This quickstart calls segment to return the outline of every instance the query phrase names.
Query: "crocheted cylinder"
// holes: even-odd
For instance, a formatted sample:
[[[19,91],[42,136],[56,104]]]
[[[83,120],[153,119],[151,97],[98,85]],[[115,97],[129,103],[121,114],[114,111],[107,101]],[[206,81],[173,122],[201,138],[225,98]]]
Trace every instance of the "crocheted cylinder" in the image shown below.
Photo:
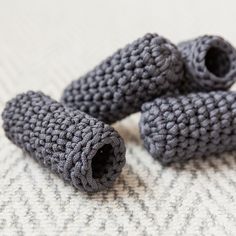
[[[113,123],[126,117],[127,116],[140,110],[142,104],[170,91],[174,90],[177,84],[183,76],[183,65],[178,51],[176,47],[166,39],[156,34],[147,34],[143,37],[138,39],[132,43],[121,49],[109,57],[87,74],[79,79],[73,82],[66,88],[62,97],[62,101],[66,106],[83,111],[107,123]]]
[[[185,71],[185,79],[183,85],[179,86],[180,91],[184,92],[188,92],[199,91],[199,92],[216,90],[228,90],[232,86],[235,81],[236,77],[236,51],[234,47],[228,42],[222,38],[218,36],[211,36],[205,35],[192,40],[181,43],[178,46],[178,48],[181,53],[184,63]]]
[[[125,148],[123,140],[113,128],[95,119],[80,111],[68,111],[59,103],[39,92],[30,92],[20,95],[8,102],[3,112],[2,117],[4,122],[3,127],[8,138],[15,144],[35,158],[36,160],[56,173],[63,179],[80,190],[88,192],[94,192],[106,189],[111,186],[120,173],[125,163]]]
[[[219,92],[199,93],[193,93],[186,96],[170,97],[157,99],[142,106],[142,111],[140,125],[141,136],[145,147],[152,156],[165,164],[176,161],[181,162],[191,158],[195,158],[213,154],[218,154],[227,151],[236,150],[236,92],[231,92],[217,91]]]

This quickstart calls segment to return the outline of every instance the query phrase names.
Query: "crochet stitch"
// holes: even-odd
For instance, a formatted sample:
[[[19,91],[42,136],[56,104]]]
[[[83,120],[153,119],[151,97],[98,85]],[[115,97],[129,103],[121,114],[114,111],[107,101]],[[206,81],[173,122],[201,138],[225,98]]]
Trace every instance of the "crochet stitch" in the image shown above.
[[[142,111],[140,123],[140,131],[145,147],[152,156],[165,164],[176,161],[180,162],[191,158],[195,158],[213,154],[218,154],[227,151],[236,150],[236,92],[232,92],[216,91],[218,92],[200,93],[193,93],[185,96],[173,97],[159,98],[142,106]]]
[[[66,106],[83,111],[107,123],[112,123],[122,119],[127,116],[140,110],[142,104],[168,92],[174,91],[177,85],[183,76],[183,65],[180,54],[176,47],[168,40],[156,34],[147,34],[143,37],[138,39],[132,43],[121,49],[109,57],[87,74],[78,80],[74,81],[66,88],[62,97],[62,101]]]
[[[103,190],[111,186],[120,173],[125,163],[125,148],[123,140],[113,128],[80,111],[67,110],[64,106],[40,92],[30,92],[19,95],[7,103],[2,115],[4,123],[3,126],[7,137],[14,143],[32,156],[38,161],[50,169],[72,185],[82,191],[93,192]]]
[[[185,74],[185,80],[183,80],[183,84],[179,87],[181,93],[186,92],[190,92],[197,91],[201,92],[205,91],[222,90],[228,90],[232,86],[235,81],[236,75],[236,51],[234,47],[228,42],[222,38],[218,36],[213,36],[205,35],[192,40],[181,43],[178,46],[178,48],[181,53],[184,64]]]

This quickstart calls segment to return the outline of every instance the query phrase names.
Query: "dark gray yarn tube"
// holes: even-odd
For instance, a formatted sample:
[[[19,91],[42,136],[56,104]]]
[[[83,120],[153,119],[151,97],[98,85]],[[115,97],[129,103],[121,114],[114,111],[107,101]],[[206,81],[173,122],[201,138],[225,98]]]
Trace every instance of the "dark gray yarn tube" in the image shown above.
[[[197,38],[193,40],[187,41],[179,44],[178,48],[181,53],[184,62],[185,72],[185,79],[183,84],[179,88],[181,92],[190,92],[197,91],[201,92],[205,91],[222,90],[228,90],[232,86],[235,81],[236,77],[236,51],[234,47],[228,42],[222,38],[218,36],[210,36],[206,35]]]
[[[112,123],[122,119],[131,114],[140,111],[142,104],[168,92],[175,90],[177,83],[183,78],[183,66],[180,54],[176,47],[166,39],[156,34],[147,34],[143,37],[138,39],[132,43],[121,49],[109,57],[87,74],[79,79],[73,82],[66,88],[62,97],[62,102],[68,107],[81,110],[107,123]]]
[[[31,155],[38,161],[60,176],[64,180],[70,182],[74,187],[87,192],[94,192],[106,189],[111,186],[120,173],[125,163],[125,148],[123,140],[113,128],[82,112],[66,110],[61,104],[44,95],[42,92],[30,92],[19,95],[7,103],[2,115],[3,121],[3,127],[8,138],[15,144]]]
[[[218,92],[200,93],[193,93],[186,96],[159,98],[142,106],[142,111],[140,123],[140,130],[142,139],[145,147],[152,156],[165,164],[176,161],[181,162],[191,158],[195,158],[213,154],[217,154],[227,151],[236,150],[236,92],[232,92],[216,91]]]

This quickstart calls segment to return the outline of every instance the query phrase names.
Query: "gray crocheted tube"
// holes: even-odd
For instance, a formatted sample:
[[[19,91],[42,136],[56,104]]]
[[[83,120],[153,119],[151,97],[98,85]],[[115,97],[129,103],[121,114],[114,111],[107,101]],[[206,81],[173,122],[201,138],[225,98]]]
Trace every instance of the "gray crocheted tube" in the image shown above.
[[[8,138],[14,143],[32,156],[38,161],[56,173],[63,179],[80,190],[88,192],[94,192],[106,189],[112,185],[114,181],[119,175],[125,163],[125,148],[123,140],[113,128],[95,119],[80,111],[68,111],[59,103],[39,92],[31,92],[21,94],[7,103],[2,115],[3,121],[3,127]]]
[[[62,101],[66,106],[83,111],[107,123],[112,123],[122,119],[131,114],[140,111],[142,104],[175,89],[176,85],[183,76],[183,66],[180,54],[175,46],[166,39],[156,34],[147,34],[143,37],[138,39],[132,43],[121,49],[109,57],[87,74],[79,79],[73,82],[66,88],[62,97]]]
[[[218,36],[211,36],[205,35],[192,40],[181,43],[177,46],[180,51],[184,62],[185,70],[185,77],[184,84],[180,86],[180,90],[186,92],[198,91],[201,92],[205,91],[222,90],[228,90],[232,85],[235,81],[236,77],[236,51],[234,47],[228,42],[222,38]]]
[[[231,92],[217,91],[219,92],[199,93],[193,93],[186,96],[159,98],[142,106],[142,111],[140,123],[141,136],[145,147],[154,158],[160,160],[164,165],[174,161],[181,162],[191,158],[195,158],[213,154],[218,154],[227,151],[236,150],[236,92]]]

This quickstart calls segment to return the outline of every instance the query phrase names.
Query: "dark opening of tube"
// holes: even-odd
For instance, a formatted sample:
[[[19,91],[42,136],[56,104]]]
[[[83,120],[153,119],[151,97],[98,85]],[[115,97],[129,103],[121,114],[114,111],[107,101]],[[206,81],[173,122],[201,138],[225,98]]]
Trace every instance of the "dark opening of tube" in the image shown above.
[[[207,52],[205,60],[205,64],[208,70],[213,74],[218,77],[222,77],[226,75],[229,72],[230,68],[230,60],[227,54],[227,53],[220,49],[215,47],[211,47]]]
[[[112,145],[108,144],[106,144],[98,150],[95,156],[93,157],[92,162],[92,175],[94,179],[97,179],[102,177],[103,175],[108,173],[108,169],[112,167],[113,161],[114,156],[113,149]]]

